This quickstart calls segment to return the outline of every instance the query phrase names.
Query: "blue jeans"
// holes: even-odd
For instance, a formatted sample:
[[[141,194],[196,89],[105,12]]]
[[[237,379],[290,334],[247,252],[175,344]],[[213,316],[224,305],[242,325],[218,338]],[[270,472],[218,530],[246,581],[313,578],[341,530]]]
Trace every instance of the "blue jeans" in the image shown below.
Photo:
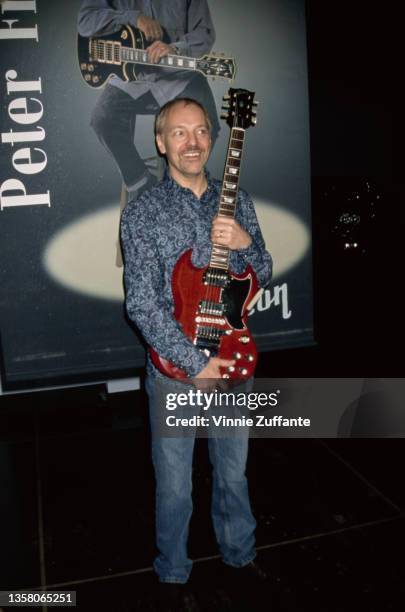
[[[156,481],[156,541],[159,553],[154,562],[154,568],[161,582],[184,583],[188,580],[193,563],[187,556],[187,545],[190,520],[193,508],[192,497],[192,464],[195,435],[184,437],[162,437],[157,424],[159,414],[166,411],[164,397],[168,390],[174,392],[185,389],[184,384],[166,379],[147,377],[146,388],[149,398],[149,407],[152,437],[152,456]],[[228,438],[208,437],[209,455],[213,470],[212,517],[216,538],[225,563],[235,567],[242,567],[250,562],[255,556],[255,541],[254,532],[256,523],[251,511],[245,469],[247,460],[249,432],[247,428],[242,436]],[[176,417],[191,416],[193,407],[176,408]]]

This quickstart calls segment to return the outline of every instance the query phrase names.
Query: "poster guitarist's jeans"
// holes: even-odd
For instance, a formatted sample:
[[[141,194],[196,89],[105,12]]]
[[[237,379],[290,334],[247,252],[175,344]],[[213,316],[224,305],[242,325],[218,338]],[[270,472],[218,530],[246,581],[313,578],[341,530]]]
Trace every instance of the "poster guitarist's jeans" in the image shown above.
[[[149,399],[149,406],[152,440],[152,456],[156,481],[156,542],[159,552],[154,562],[154,568],[161,582],[184,583],[188,580],[193,562],[188,558],[187,547],[190,520],[193,508],[192,497],[192,466],[195,435],[188,435],[184,437],[162,437],[158,422],[164,412],[168,414],[164,401],[164,397],[168,390],[174,393],[184,391],[184,384],[177,381],[148,376],[146,382],[146,389]],[[255,541],[254,532],[256,523],[251,511],[245,470],[247,458],[249,429],[245,428],[246,435],[236,437],[224,438],[212,436],[208,438],[209,455],[213,470],[213,483],[211,513],[216,537],[224,562],[234,567],[243,567],[255,558]],[[175,409],[175,417],[190,417],[197,408],[190,406],[185,406]]]
[[[151,92],[147,93],[136,99],[127,94],[117,87],[107,84],[102,90],[91,116],[91,125],[100,141],[113,157],[121,173],[125,185],[130,188],[147,175],[148,171],[134,143],[136,121],[137,115],[156,115],[160,108]],[[217,137],[220,127],[214,99],[211,89],[202,75],[195,75],[192,80],[178,97],[187,97],[198,100],[206,109],[212,122],[212,147]]]

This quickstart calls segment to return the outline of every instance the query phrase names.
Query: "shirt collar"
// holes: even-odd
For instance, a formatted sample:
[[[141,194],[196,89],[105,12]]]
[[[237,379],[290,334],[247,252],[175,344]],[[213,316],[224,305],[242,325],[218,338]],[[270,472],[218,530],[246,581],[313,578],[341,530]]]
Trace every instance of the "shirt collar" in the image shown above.
[[[167,165],[164,171],[163,181],[169,189],[179,193],[183,192],[189,194],[187,193],[192,193],[190,189],[182,187],[178,182],[174,180],[170,174],[168,166]],[[210,172],[205,168],[205,174],[207,181],[207,188],[205,192],[201,195],[201,200],[205,200],[207,196],[211,194],[212,190],[215,189],[215,184],[213,180],[210,175]]]

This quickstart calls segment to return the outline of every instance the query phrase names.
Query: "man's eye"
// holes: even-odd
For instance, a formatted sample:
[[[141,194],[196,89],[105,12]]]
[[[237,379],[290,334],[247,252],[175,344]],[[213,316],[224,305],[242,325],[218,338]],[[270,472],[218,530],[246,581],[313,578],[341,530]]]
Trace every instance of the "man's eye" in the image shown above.
[[[184,133],[183,130],[175,130],[174,135],[174,136],[179,137],[183,136]]]

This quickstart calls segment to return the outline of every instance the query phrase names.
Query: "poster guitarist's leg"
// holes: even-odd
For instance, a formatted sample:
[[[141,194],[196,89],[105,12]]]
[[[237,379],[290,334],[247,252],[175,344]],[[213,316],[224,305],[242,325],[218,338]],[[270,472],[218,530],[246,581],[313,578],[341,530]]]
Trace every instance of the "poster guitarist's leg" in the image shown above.
[[[154,101],[152,94],[148,92],[136,100],[116,87],[108,84],[101,93],[91,117],[91,125],[104,147],[110,152],[120,171],[124,182],[128,189],[134,189],[137,183],[141,182],[144,177],[148,175],[148,171],[134,144],[134,138],[136,119],[137,114],[145,114]]]

